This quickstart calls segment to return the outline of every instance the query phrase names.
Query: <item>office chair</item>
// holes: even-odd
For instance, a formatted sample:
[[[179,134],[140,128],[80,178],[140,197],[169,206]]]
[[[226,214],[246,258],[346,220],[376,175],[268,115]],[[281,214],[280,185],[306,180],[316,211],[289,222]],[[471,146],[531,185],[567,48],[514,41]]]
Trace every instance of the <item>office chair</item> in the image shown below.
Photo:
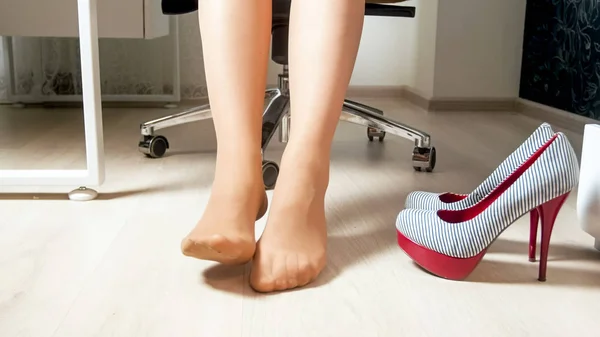
[[[262,135],[262,151],[264,152],[279,126],[280,142],[287,142],[290,130],[290,120],[294,117],[290,113],[290,99],[288,87],[288,34],[291,0],[273,0],[272,45],[271,59],[284,68],[279,77],[277,88],[266,90],[267,104],[263,114]],[[367,127],[367,137],[370,142],[376,139],[383,141],[387,132],[413,141],[415,145],[412,156],[412,166],[417,171],[432,172],[436,164],[436,150],[431,144],[431,137],[426,133],[385,117],[381,110],[345,99],[341,120]],[[155,134],[158,130],[187,123],[199,121],[211,118],[210,105],[204,105],[185,111],[143,123],[141,127],[142,138],[139,144],[139,150],[149,158],[160,158],[165,154],[170,145],[167,139],[163,136]],[[415,7],[387,5],[381,3],[402,2],[397,0],[367,0],[365,15],[404,17],[415,18]],[[167,15],[177,15],[193,12],[198,9],[198,0],[162,0],[163,13]],[[279,172],[279,168],[276,162],[263,159],[263,177],[265,188],[270,189],[274,188]]]

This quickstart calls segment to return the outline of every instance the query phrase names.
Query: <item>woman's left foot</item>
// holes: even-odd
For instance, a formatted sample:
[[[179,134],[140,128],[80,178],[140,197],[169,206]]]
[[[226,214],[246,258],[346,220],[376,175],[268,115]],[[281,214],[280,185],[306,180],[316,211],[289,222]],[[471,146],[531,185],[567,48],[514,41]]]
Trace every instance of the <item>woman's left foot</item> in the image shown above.
[[[257,246],[256,254],[254,258],[250,282],[253,289],[259,292],[281,291],[304,286],[316,279],[326,264],[326,248],[327,234],[324,202],[329,176],[329,157],[322,160],[306,160],[306,154],[302,155],[288,147],[282,161],[282,170],[276,187],[268,221],[266,228]]]

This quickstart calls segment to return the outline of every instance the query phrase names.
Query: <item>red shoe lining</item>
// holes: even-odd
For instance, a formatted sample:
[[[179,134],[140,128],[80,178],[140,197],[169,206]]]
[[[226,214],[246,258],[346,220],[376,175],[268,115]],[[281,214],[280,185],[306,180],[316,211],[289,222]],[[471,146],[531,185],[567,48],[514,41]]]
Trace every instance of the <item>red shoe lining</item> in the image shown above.
[[[474,218],[484,211],[508,189],[513,185],[516,180],[524,174],[527,169],[533,165],[536,161],[559,135],[555,135],[541,147],[516,170],[498,186],[486,197],[476,204],[469,208],[461,210],[439,210],[437,213],[441,220],[450,223],[458,223],[468,221]]]
[[[468,195],[464,195],[451,193],[444,193],[439,196],[440,201],[441,201],[445,203],[452,203],[460,201],[466,198],[467,198]]]

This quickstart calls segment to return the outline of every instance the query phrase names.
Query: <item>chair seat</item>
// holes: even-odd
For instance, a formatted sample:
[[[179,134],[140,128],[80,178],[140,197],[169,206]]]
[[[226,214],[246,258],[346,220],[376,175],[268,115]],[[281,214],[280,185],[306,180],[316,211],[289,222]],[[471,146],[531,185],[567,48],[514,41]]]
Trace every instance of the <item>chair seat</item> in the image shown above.
[[[198,0],[161,0],[161,5],[163,14],[168,15],[180,15],[194,12],[198,10]]]
[[[161,2],[162,10],[165,15],[180,15],[190,13],[198,10],[198,0],[162,0]],[[366,0],[367,3],[377,3],[381,4],[386,3],[398,3],[403,2],[408,0]]]

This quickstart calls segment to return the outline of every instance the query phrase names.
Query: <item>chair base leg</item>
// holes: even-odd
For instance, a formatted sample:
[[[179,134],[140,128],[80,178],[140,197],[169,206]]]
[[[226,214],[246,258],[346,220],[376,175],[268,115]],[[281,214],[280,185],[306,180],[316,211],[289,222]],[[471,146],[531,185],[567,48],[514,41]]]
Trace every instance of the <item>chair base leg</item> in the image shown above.
[[[160,158],[164,156],[170,146],[166,137],[156,134],[157,131],[163,129],[179,125],[200,121],[212,118],[211,110],[209,105],[205,105],[199,107],[187,110],[180,113],[167,116],[143,123],[140,127],[142,138],[138,145],[140,151],[150,158]],[[264,152],[272,139],[279,125],[287,123],[282,123],[282,119],[287,119],[289,123],[289,98],[281,89],[271,89],[266,91],[268,98],[268,103],[263,114],[263,120],[261,146],[261,151]],[[263,181],[266,189],[273,189],[277,180],[279,172],[279,167],[276,162],[263,159],[262,166]]]
[[[426,133],[384,116],[383,111],[349,100],[345,100],[342,113],[341,120],[367,127],[367,139],[383,141],[387,133],[405,138],[413,141],[415,145],[412,156],[412,165],[415,170],[431,172],[436,166],[436,150],[431,145],[431,137]],[[209,105],[205,105],[144,123],[140,126],[142,138],[138,145],[140,151],[150,158],[158,158],[163,157],[169,147],[169,143],[166,137],[156,134],[157,130],[212,118],[212,114]],[[285,84],[280,88],[267,90],[268,103],[263,114],[261,149],[263,154],[279,126],[280,132],[280,141],[287,142],[289,138],[291,118],[290,111],[290,99]],[[274,161],[263,160],[263,177],[266,189],[272,189],[275,185],[279,171],[278,165]]]
[[[168,140],[163,136],[156,134],[158,130],[164,129],[176,126],[204,120],[211,119],[213,115],[209,104],[197,107],[175,114],[163,117],[146,122],[140,125],[140,131],[142,138],[138,145],[139,150],[147,156],[151,158],[158,158],[163,157],[169,147]],[[268,104],[263,114],[262,149],[264,151],[272,138],[277,127],[280,123],[282,118],[289,115],[289,97],[283,94],[281,90],[277,89],[270,89],[265,92],[269,100]]]
[[[138,150],[150,158],[160,158],[164,156],[169,147],[169,143],[165,136],[155,135],[155,131],[175,126],[208,119],[212,118],[211,110],[209,105],[203,105],[185,111],[146,122],[140,125],[140,131],[143,139],[138,144]]]
[[[341,119],[354,124],[367,126],[367,137],[371,142],[376,136],[381,142],[385,137],[386,133],[388,133],[408,139],[414,142],[415,146],[413,150],[412,162],[413,168],[417,171],[423,171],[432,172],[436,164],[436,148],[431,146],[431,138],[429,134],[406,125],[384,116],[381,110],[345,99]]]

